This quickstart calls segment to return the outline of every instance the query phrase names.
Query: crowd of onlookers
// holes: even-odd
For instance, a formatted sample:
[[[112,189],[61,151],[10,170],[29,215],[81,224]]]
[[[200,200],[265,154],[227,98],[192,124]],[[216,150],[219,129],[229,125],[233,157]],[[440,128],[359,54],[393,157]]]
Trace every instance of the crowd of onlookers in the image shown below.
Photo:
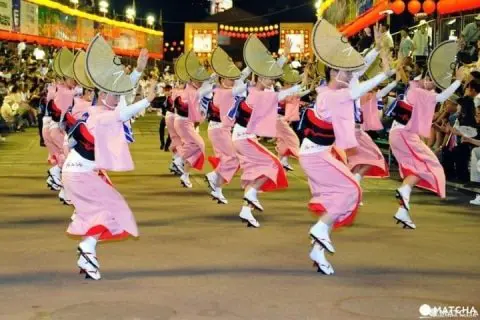
[[[17,43],[9,42],[2,42],[0,45],[0,140],[5,141],[5,135],[10,132],[23,131],[27,127],[38,126],[38,122],[42,120],[37,118],[38,110],[47,79],[51,76],[48,65],[54,51],[46,47],[45,49],[36,44],[32,45],[28,45],[24,42]]]

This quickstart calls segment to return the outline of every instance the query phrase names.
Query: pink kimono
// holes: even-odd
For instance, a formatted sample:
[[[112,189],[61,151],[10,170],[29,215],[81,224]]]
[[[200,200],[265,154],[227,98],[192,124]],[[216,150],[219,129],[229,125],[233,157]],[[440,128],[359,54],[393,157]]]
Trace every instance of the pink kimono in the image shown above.
[[[285,111],[285,116],[278,115],[276,123],[277,138],[276,149],[279,157],[292,156],[298,159],[298,154],[300,143],[299,138],[290,126],[290,121],[294,121],[299,120],[299,108],[300,102],[299,97],[295,96],[289,96],[282,102],[280,104],[284,103]],[[288,120],[290,119],[297,119],[295,120]]]
[[[422,180],[416,186],[432,191],[442,198],[445,198],[446,192],[446,180],[443,168],[438,159],[430,149],[421,139],[421,137],[429,137],[431,125],[435,111],[436,101],[436,93],[419,88],[409,88],[406,99],[409,104],[413,106],[412,116],[406,126],[395,128],[390,131],[389,140],[392,151],[399,164],[401,177],[404,178],[411,175],[415,175]]]
[[[50,129],[49,134],[51,145],[52,150],[51,151],[56,160],[56,162],[61,168],[65,160],[66,155],[64,152],[64,140],[65,132],[59,127],[57,122],[52,122]],[[62,85],[57,86],[57,91],[55,95],[54,102],[55,106],[61,110],[62,115],[66,112],[68,108],[72,105],[74,96],[74,90],[70,89]]]
[[[195,125],[203,121],[199,108],[199,98],[197,94],[197,90],[190,83],[186,87],[180,95],[182,102],[188,104],[188,118],[189,119],[177,116],[174,123],[175,129],[182,141],[181,154],[182,158],[190,164],[195,169],[202,171],[205,159],[205,145],[202,137],[195,131]]]
[[[240,105],[239,112],[251,115],[246,128],[240,129],[244,132],[237,130],[238,123],[233,133],[234,146],[239,160],[242,171],[242,188],[259,178],[266,177],[267,181],[261,186],[261,190],[266,192],[289,187],[285,171],[278,158],[262,145],[258,141],[256,136],[269,137],[276,137],[276,123],[278,99],[278,93],[274,92],[260,91],[255,88],[250,88],[246,101]]]
[[[219,175],[224,179],[226,183],[229,183],[239,168],[239,162],[235,152],[232,140],[231,129],[233,125],[233,121],[227,116],[228,110],[234,105],[234,100],[231,89],[216,88],[214,91],[213,102],[214,106],[219,108],[221,123],[212,125],[209,125],[208,136],[215,154],[214,157],[207,158],[218,175]]]
[[[361,104],[363,120],[362,128],[356,128],[356,137],[358,145],[352,154],[348,156],[348,166],[353,171],[357,165],[368,165],[372,167],[365,173],[365,177],[379,177],[381,178],[389,176],[388,166],[379,148],[365,131],[377,131],[383,129],[378,113],[376,93],[372,91],[361,98]]]
[[[348,168],[340,161],[334,157],[329,147],[322,148],[317,151],[310,152],[302,146],[300,153],[300,163],[308,178],[312,198],[309,203],[309,209],[318,215],[327,214],[333,218],[335,228],[352,224],[357,212],[361,198],[361,189]],[[358,146],[356,139],[354,118],[352,110],[353,101],[348,89],[334,90],[327,88],[317,96],[314,115],[312,121],[330,124],[333,128],[336,146],[344,150],[354,148]],[[304,140],[302,145],[309,142]]]
[[[99,235],[99,240],[118,240],[130,236],[138,237],[139,233],[135,219],[131,210],[123,197],[109,182],[108,177],[103,174],[104,170],[119,171],[128,171],[133,170],[134,166],[123,130],[123,124],[117,109],[113,111],[107,110],[97,110],[91,113],[86,123],[88,139],[94,141],[95,166],[98,171],[70,172],[65,169],[62,176],[63,182],[70,198],[75,207],[76,213],[75,217],[67,229],[67,233],[74,236],[90,236]]]
[[[182,142],[180,137],[178,134],[175,129],[175,114],[171,112],[167,112],[166,115],[165,121],[166,121],[167,130],[171,140],[170,151],[177,155],[177,153],[181,154],[181,150]],[[172,89],[172,99],[174,102],[176,98],[182,94],[183,90],[184,89],[180,89],[174,88],[176,89]]]

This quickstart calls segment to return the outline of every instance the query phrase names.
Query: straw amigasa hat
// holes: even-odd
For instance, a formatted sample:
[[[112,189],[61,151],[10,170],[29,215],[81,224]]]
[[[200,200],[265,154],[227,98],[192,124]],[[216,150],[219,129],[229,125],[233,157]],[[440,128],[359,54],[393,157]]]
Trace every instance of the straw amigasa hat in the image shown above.
[[[252,70],[252,72],[261,77],[274,79],[279,78],[283,75],[283,71],[281,67],[277,64],[277,61],[273,57],[268,50],[258,38],[254,35],[250,35],[248,39],[246,40],[243,51],[243,54],[246,65]]]
[[[86,53],[85,66],[85,70],[88,77],[94,86],[100,90],[111,94],[120,95],[130,94],[134,88],[134,85],[127,74],[125,72],[125,67],[121,62],[120,57],[116,56],[111,47],[100,34],[97,34],[90,43]]]
[[[186,61],[186,54],[182,53],[177,59],[174,64],[174,70],[175,74],[179,81],[180,81],[184,83],[188,82],[190,79],[186,70],[185,59]]]
[[[73,63],[73,75],[76,82],[84,88],[93,90],[95,87],[93,83],[91,82],[86,73],[85,68],[86,53],[82,50],[81,50],[75,55]]]
[[[455,71],[456,65],[456,58],[458,49],[456,41],[452,40],[448,40],[439,44],[432,52],[428,60],[428,70],[431,78],[438,88],[445,89],[451,84],[453,75]]]
[[[53,70],[56,75],[60,77],[64,77],[64,76],[59,68],[58,64],[59,60],[59,52],[61,51],[58,51],[55,55],[55,56],[53,60]]]
[[[193,50],[191,50],[186,54],[185,63],[185,68],[188,75],[191,80],[202,82],[209,79],[211,74],[200,61],[197,56]]]
[[[290,64],[286,64],[283,68],[283,75],[281,78],[285,83],[290,84],[298,84],[302,80],[301,76],[298,71],[298,70],[293,69],[291,65]]]
[[[241,77],[241,72],[235,64],[230,56],[221,48],[217,47],[212,54],[211,61],[211,65],[214,72],[223,78],[232,79],[237,79]]]
[[[319,19],[315,25],[313,30],[312,45],[316,57],[326,65],[334,69],[348,71],[355,71],[365,66],[364,58],[351,46],[346,37],[345,37],[333,26],[324,19]]]
[[[74,78],[73,73],[73,63],[74,55],[70,50],[66,48],[61,48],[56,57],[58,61],[57,63],[58,71],[65,77],[73,79]]]

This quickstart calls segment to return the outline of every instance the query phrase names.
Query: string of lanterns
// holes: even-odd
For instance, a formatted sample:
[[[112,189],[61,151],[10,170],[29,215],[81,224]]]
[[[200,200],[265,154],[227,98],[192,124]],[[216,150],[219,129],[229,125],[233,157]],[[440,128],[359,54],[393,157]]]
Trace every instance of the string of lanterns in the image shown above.
[[[254,33],[260,38],[264,38],[271,37],[275,36],[279,34],[279,27],[277,24],[273,25],[265,26],[252,27],[230,26],[221,24],[219,27],[220,31],[220,35],[235,38],[244,38],[244,39],[248,38],[249,34]]]
[[[409,1],[407,6],[406,6],[404,1],[402,0],[396,0],[392,3],[391,3],[390,7],[393,12],[398,15],[403,13],[406,7],[407,7],[409,12],[414,15],[419,13],[423,9],[424,14],[431,14],[435,12],[436,6],[434,0],[424,0],[423,5],[417,0],[411,0]]]

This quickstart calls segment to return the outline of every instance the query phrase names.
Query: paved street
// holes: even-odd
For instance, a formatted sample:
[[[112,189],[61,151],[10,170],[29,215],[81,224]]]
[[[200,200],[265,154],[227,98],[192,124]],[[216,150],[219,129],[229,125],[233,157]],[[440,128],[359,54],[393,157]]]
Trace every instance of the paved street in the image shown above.
[[[179,320],[302,319],[419,319],[419,306],[474,306],[480,311],[480,208],[467,205],[472,196],[449,190],[447,200],[440,200],[431,194],[417,190],[412,195],[412,215],[418,230],[402,230],[392,219],[397,207],[393,194],[399,182],[393,179],[369,180],[364,183],[364,204],[353,227],[343,229],[332,234],[337,253],[329,258],[337,274],[328,278],[316,272],[308,258],[309,246],[308,229],[315,220],[306,207],[310,191],[298,163],[292,162],[297,171],[289,175],[290,188],[285,191],[260,195],[265,212],[259,215],[260,229],[246,228],[237,218],[242,201],[238,178],[223,191],[231,204],[222,207],[211,201],[201,174],[193,175],[193,190],[182,189],[178,179],[168,172],[169,154],[158,149],[158,117],[150,115],[134,124],[136,142],[132,147],[136,168],[134,172],[111,175],[114,184],[125,197],[136,215],[141,235],[139,239],[98,245],[97,252],[102,268],[103,279],[97,282],[84,280],[76,268],[76,241],[64,235],[73,209],[59,203],[55,194],[45,187],[46,149],[39,147],[35,129],[11,136],[0,147],[0,319],[39,319],[143,319]]]

